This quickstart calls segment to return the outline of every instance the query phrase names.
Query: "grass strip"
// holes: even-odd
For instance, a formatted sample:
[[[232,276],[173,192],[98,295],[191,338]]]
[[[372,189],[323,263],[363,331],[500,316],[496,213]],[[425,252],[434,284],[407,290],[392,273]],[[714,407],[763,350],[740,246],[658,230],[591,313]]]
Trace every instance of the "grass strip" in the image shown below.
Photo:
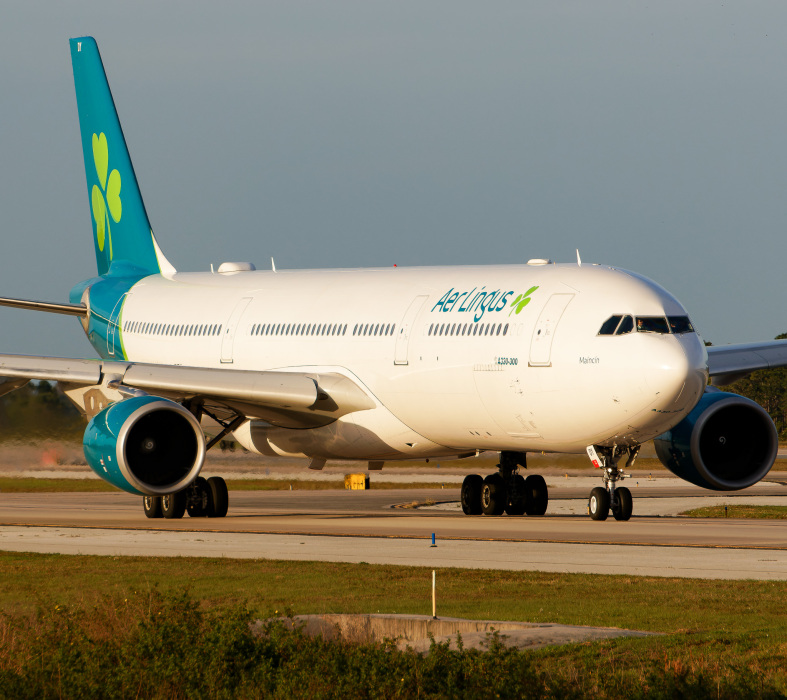
[[[98,479],[51,479],[0,477],[0,492],[9,493],[76,492],[118,492],[118,489],[108,483]],[[230,491],[291,490],[344,490],[343,481],[312,481],[261,479],[227,479],[227,484]],[[404,489],[459,489],[461,484],[447,483],[411,483],[375,482],[372,476],[369,489],[381,490]]]
[[[285,697],[336,697],[346,691],[354,697],[782,697],[787,691],[787,621],[784,606],[787,582],[715,581],[636,577],[442,569],[438,571],[438,616],[627,627],[665,632],[668,636],[585,643],[522,653],[493,649],[484,655],[435,649],[427,661],[377,645],[349,645],[302,639],[272,627],[263,643],[246,637],[247,620],[291,613],[349,612],[431,613],[431,573],[424,568],[258,560],[105,557],[1,553],[0,566],[0,697],[141,695],[152,697]]]
[[[730,505],[726,506],[722,505],[715,505],[690,510],[680,514],[683,516],[697,518],[731,518],[754,519],[787,519],[787,506]]]
[[[245,601],[257,609],[292,609],[297,613],[394,613],[431,614],[431,572],[419,567],[319,562],[161,557],[110,557],[0,552],[0,610],[30,612],[37,606],[54,602],[75,605],[90,604],[96,592],[122,594],[159,589],[166,592],[189,587],[196,598],[209,607],[230,605]],[[787,624],[784,601],[787,596],[787,582],[691,580],[649,577],[495,571],[444,568],[438,571],[438,613],[444,616],[623,627],[661,632],[725,630],[748,632]]]
[[[102,480],[90,478],[80,479],[55,479],[47,478],[43,479],[28,477],[0,477],[0,493],[32,493],[55,492],[118,492],[117,488]]]

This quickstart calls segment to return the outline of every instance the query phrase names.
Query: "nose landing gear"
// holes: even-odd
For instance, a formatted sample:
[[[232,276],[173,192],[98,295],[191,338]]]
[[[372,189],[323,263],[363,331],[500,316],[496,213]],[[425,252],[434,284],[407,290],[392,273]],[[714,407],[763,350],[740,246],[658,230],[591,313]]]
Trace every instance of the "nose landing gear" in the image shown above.
[[[468,515],[483,515],[497,516],[506,513],[510,515],[543,515],[546,511],[548,503],[548,490],[545,480],[539,475],[530,475],[526,478],[517,473],[519,465],[526,468],[526,453],[503,451],[501,455],[498,473],[489,475],[484,478],[477,474],[469,475],[464,479],[461,492],[461,501],[463,512]]]
[[[596,447],[591,445],[587,447],[587,453],[596,468],[603,469],[602,478],[604,482],[604,487],[596,487],[591,491],[588,504],[591,519],[601,521],[606,520],[611,510],[615,520],[626,521],[630,519],[633,511],[633,498],[629,489],[625,487],[616,487],[617,482],[628,477],[618,465],[624,456],[629,455],[624,468],[630,468],[634,463],[639,451],[640,445],[630,446]]]

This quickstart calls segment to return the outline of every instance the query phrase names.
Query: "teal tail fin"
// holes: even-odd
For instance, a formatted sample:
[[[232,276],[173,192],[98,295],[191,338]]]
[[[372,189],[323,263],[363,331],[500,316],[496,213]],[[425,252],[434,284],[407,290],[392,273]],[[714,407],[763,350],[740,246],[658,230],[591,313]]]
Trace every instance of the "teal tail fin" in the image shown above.
[[[153,235],[96,42],[92,37],[70,38],[70,45],[88,192],[91,209],[96,258],[99,276],[108,274],[113,261],[123,261],[139,268],[141,273],[154,274],[175,271],[162,255]]]

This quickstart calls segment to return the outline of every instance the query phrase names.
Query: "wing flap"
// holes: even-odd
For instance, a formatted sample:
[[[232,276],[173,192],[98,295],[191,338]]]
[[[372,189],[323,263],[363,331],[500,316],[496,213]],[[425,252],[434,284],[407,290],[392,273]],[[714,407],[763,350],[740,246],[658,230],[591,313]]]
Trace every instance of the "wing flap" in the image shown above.
[[[155,392],[159,390],[176,393],[183,391],[189,394],[201,396],[221,397],[256,404],[278,406],[282,408],[309,408],[318,401],[317,385],[313,379],[302,374],[270,371],[256,372],[252,371],[168,366],[164,365],[133,364],[126,370],[122,381],[126,385]]]
[[[68,386],[68,395],[90,416],[100,407],[123,397],[123,386],[126,391],[138,390],[176,400],[200,399],[211,404],[218,404],[247,417],[261,419],[282,427],[309,428],[328,424],[348,413],[374,408],[376,404],[355,381],[339,373],[315,373],[281,370],[256,371],[108,361],[13,355],[0,355],[0,378],[6,378],[6,383],[0,390],[0,395],[20,386],[30,379],[57,381]]]
[[[55,381],[68,383],[89,385],[100,383],[102,374],[102,362],[98,360],[86,360],[62,358],[16,355],[0,355],[0,376],[30,379]]]

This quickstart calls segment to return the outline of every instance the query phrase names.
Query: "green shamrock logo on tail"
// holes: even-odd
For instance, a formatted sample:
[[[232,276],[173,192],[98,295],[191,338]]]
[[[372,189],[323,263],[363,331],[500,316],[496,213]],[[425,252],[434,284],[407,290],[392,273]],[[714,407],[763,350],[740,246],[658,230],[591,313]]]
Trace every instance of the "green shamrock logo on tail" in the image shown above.
[[[107,240],[109,244],[109,261],[113,258],[110,224],[110,217],[116,224],[120,221],[122,213],[122,205],[120,197],[121,183],[121,176],[117,169],[113,169],[107,178],[108,166],[108,149],[106,136],[102,132],[99,136],[94,133],[92,137],[92,147],[96,171],[100,186],[94,184],[91,195],[91,201],[93,217],[96,223],[96,231],[99,250],[103,251]]]
[[[514,312],[518,315],[531,300],[530,295],[534,293],[539,287],[537,286],[533,286],[523,294],[518,295],[510,305],[511,309],[509,316]]]

